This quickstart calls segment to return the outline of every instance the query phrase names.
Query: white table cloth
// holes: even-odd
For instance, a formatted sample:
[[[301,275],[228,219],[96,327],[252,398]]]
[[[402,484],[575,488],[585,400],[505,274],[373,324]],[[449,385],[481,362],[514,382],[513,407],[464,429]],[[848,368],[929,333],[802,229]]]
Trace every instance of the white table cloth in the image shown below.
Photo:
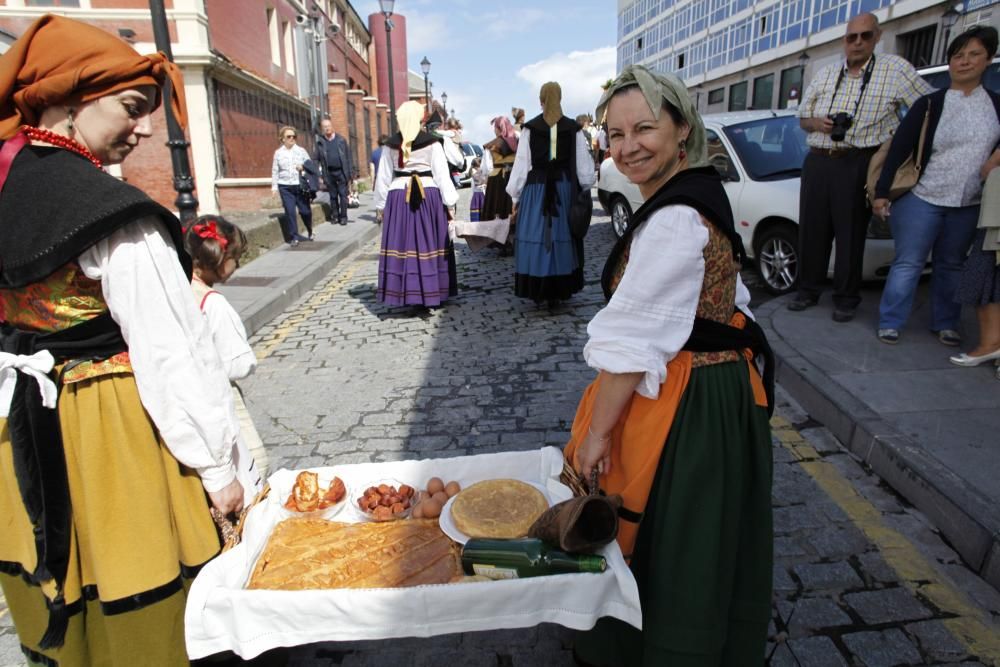
[[[188,655],[194,660],[229,649],[246,660],[273,648],[318,642],[382,639],[411,636],[424,637],[450,633],[528,627],[548,621],[576,629],[588,629],[602,616],[614,616],[641,629],[641,613],[636,583],[615,541],[603,549],[609,568],[602,574],[568,574],[524,579],[432,585],[394,589],[348,589],[293,591],[245,590],[244,585],[274,526],[287,516],[280,507],[292,487],[297,471],[283,469],[270,476],[271,494],[248,514],[242,543],[207,564],[194,581],[188,597],[185,620]],[[316,469],[323,480],[338,475],[348,487],[347,504],[333,520],[355,522],[362,519],[349,505],[370,481],[389,477],[421,489],[431,476],[457,481],[464,487],[483,479],[512,478],[544,484],[555,502],[570,498],[572,492],[558,480],[563,464],[560,450],[548,447],[541,450],[477,455],[453,458],[347,465]]]

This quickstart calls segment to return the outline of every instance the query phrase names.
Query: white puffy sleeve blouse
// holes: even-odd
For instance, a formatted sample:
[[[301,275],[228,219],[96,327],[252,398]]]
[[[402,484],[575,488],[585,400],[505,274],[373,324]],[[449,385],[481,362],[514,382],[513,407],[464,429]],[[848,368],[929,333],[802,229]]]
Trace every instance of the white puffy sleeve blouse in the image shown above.
[[[666,364],[681,350],[691,334],[704,278],[703,251],[709,240],[709,232],[697,211],[687,206],[671,205],[657,211],[634,233],[626,270],[610,301],[590,322],[587,329],[589,339],[584,349],[585,362],[593,368],[613,373],[644,373],[635,391],[645,397],[655,399],[666,376]],[[749,315],[749,292],[737,275],[736,305]]]
[[[85,275],[101,282],[104,298],[126,341],[141,401],[171,453],[182,463],[198,472],[206,491],[219,491],[235,479],[232,451],[239,431],[229,382],[216,351],[206,320],[199,310],[169,237],[156,218],[144,218],[118,230],[80,255],[78,261]]]

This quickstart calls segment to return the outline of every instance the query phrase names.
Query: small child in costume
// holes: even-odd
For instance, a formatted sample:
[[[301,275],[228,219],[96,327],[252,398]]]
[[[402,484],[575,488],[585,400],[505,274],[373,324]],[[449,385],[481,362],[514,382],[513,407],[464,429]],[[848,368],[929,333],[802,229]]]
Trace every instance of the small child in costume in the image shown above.
[[[262,489],[262,479],[266,476],[267,460],[266,451],[247,410],[236,381],[249,376],[256,369],[257,359],[247,340],[246,332],[240,317],[222,294],[212,289],[215,284],[225,282],[239,266],[239,259],[246,247],[246,236],[240,229],[220,216],[205,215],[198,218],[185,232],[185,248],[192,258],[193,264],[192,288],[211,332],[213,342],[233,387],[233,396],[240,425],[240,432],[234,451],[237,475],[245,491],[245,504],[249,505]]]
[[[470,212],[469,221],[476,222],[480,220],[480,214],[485,198],[486,182],[489,175],[482,169],[480,157],[472,160],[472,180],[473,192],[470,204]]]

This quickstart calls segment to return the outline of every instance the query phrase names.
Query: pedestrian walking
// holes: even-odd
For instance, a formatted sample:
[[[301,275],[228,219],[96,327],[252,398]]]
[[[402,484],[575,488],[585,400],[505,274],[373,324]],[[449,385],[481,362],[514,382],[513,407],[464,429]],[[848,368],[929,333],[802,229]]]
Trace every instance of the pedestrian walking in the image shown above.
[[[332,222],[342,225],[348,224],[348,181],[354,172],[349,148],[346,140],[342,135],[336,134],[331,119],[322,119],[321,124],[322,136],[318,138],[316,148],[317,160],[323,178],[330,194]]]
[[[603,492],[622,495],[618,540],[638,584],[643,620],[642,631],[613,618],[601,618],[593,630],[581,635],[574,648],[583,665],[738,667],[763,664],[771,604],[772,556],[770,392],[743,353],[749,347],[766,354],[766,340],[746,309],[750,298],[737,273],[745,254],[720,177],[707,162],[705,127],[681,79],[631,65],[607,88],[596,111],[600,118],[607,111],[611,156],[626,178],[637,184],[646,202],[610,254],[601,281],[608,303],[589,323],[584,359],[600,373],[580,402],[565,455],[585,481],[596,472]]]
[[[933,90],[908,62],[899,56],[873,53],[881,35],[877,17],[865,12],[849,20],[844,38],[845,61],[820,69],[808,87],[799,107],[800,126],[808,132],[807,142],[810,148],[802,168],[799,225],[799,282],[797,295],[787,306],[789,310],[798,311],[815,306],[824,287],[832,244],[836,244],[833,284],[833,321],[846,322],[853,319],[860,300],[863,253],[870,214],[864,189],[870,159],[882,143],[889,139],[899,123],[897,112]]]
[[[290,126],[285,126],[280,129],[278,137],[282,144],[274,153],[272,164],[272,193],[279,194],[284,210],[284,232],[286,242],[291,246],[297,246],[300,241],[313,241],[311,205],[301,187],[301,179],[305,163],[310,159],[306,150],[296,144],[297,130]],[[307,236],[303,236],[298,233],[298,222],[296,211],[301,216],[307,231]]]
[[[233,400],[239,422],[239,434],[233,450],[233,461],[237,470],[237,477],[244,489],[244,505],[250,505],[263,487],[262,481],[267,475],[267,453],[247,409],[237,382],[251,375],[257,366],[257,359],[248,342],[245,328],[239,315],[224,296],[213,288],[229,279],[239,266],[239,260],[246,248],[246,236],[240,229],[221,216],[200,216],[185,232],[184,245],[192,260],[192,289],[199,307],[207,323],[215,349],[232,386]]]
[[[471,165],[472,171],[471,175],[473,192],[470,202],[470,211],[469,220],[472,222],[478,222],[481,218],[481,213],[485,196],[487,176],[482,166],[482,158],[474,158]]]
[[[920,98],[910,108],[894,137],[875,190],[874,213],[889,221],[896,251],[880,302],[877,335],[881,342],[895,345],[910,314],[920,276],[933,250],[930,327],[944,345],[957,346],[962,342],[959,327],[961,304],[955,300],[963,266],[975,236],[982,190],[981,170],[1000,140],[1000,94],[982,88],[982,78],[997,50],[998,36],[995,28],[980,25],[957,36],[947,48],[950,86]],[[919,179],[914,187],[893,203],[888,200],[893,179],[900,165],[911,155],[921,155]],[[926,131],[923,147],[918,147],[926,119]]]
[[[4,517],[0,552],[0,585],[27,662],[33,665],[87,666],[188,665],[184,635],[185,594],[192,577],[221,547],[209,507],[225,515],[241,509],[244,495],[231,458],[238,431],[229,384],[190,289],[191,269],[177,217],[133,186],[103,172],[102,166],[120,164],[152,132],[151,115],[161,102],[161,88],[169,77],[173,112],[182,129],[187,124],[182,73],[163,53],[141,56],[118,36],[81,22],[47,14],[31,24],[0,58],[0,159],[5,183],[0,184],[0,393],[0,516]]]
[[[451,180],[441,138],[420,130],[423,108],[418,102],[410,101],[400,106],[397,112],[398,131],[386,143],[380,163],[374,198],[375,209],[382,215],[383,225],[379,267],[377,297],[380,302],[392,305],[440,306],[449,296],[457,295],[457,278],[455,270],[454,250],[448,235],[448,222],[459,196]]]
[[[584,136],[579,125],[563,115],[561,105],[561,89],[558,83],[550,82],[542,86],[539,99],[544,112],[525,123],[506,191],[511,196],[517,221],[517,232],[515,244],[515,295],[522,297],[552,303],[568,298],[583,288],[583,242],[570,234],[569,209],[580,189],[589,189],[594,182],[594,172]]]
[[[384,145],[389,136],[385,135],[381,135],[378,140],[378,143],[372,152],[370,163],[371,185],[371,189],[374,190],[378,167]]]

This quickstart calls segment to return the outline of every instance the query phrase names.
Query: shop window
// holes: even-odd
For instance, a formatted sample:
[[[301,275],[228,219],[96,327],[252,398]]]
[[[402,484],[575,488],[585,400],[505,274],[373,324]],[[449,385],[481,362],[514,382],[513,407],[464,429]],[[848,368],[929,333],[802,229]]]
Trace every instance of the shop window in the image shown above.
[[[773,95],[774,74],[770,74],[754,79],[753,100],[753,109],[770,109],[772,105]]]
[[[717,88],[719,89],[710,90],[708,93],[708,101],[707,101],[709,105],[719,104],[724,101],[725,89],[723,88]]]
[[[729,101],[728,110],[733,111],[746,110],[748,83],[744,81],[730,86],[729,91]]]

